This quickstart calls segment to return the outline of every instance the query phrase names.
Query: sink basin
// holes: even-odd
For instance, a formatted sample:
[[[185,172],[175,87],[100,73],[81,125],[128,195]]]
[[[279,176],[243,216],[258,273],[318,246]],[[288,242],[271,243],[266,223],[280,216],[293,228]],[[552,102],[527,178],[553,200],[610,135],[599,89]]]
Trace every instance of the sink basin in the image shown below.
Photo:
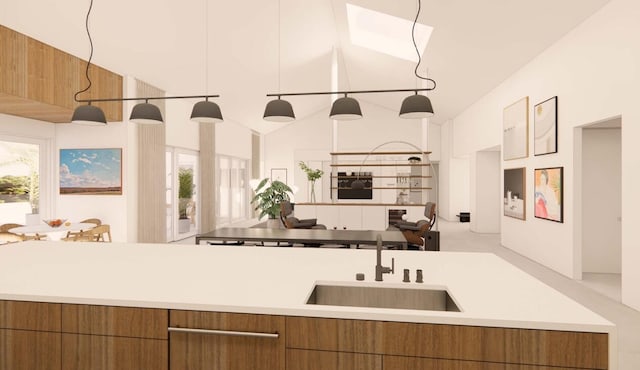
[[[341,306],[369,307],[382,308],[404,309],[460,312],[460,310],[447,290],[434,288],[419,289],[409,288],[354,286],[331,285],[316,284],[306,304]]]

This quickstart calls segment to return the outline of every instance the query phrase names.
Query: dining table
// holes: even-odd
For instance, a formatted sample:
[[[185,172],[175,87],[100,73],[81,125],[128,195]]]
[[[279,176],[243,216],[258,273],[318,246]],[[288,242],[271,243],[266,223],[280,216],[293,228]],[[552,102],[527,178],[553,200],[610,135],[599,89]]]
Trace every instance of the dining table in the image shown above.
[[[10,229],[8,231],[15,234],[38,235],[46,235],[48,240],[57,241],[61,240],[68,232],[76,232],[88,230],[94,228],[96,225],[92,223],[65,223],[57,227],[53,227],[45,224],[21,226]]]

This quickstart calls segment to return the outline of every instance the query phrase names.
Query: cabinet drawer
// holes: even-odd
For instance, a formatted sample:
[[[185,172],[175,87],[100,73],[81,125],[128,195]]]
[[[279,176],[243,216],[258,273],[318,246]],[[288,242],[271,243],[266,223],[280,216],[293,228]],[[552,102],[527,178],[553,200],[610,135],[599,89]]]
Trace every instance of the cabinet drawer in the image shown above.
[[[62,332],[71,333],[145,338],[160,339],[167,339],[168,310],[140,308],[65,304],[62,308]]]
[[[274,334],[278,333],[284,335],[285,321],[283,316],[251,314],[221,313],[216,312],[170,310],[170,327],[212,330],[220,330],[257,333]]]
[[[60,370],[61,333],[0,329],[0,370]]]
[[[61,319],[61,304],[18,301],[0,301],[0,328],[59,332],[61,329],[60,323]]]
[[[384,370],[435,370],[433,369],[442,370],[507,370],[505,363],[497,363],[474,361],[452,360],[427,358],[392,356],[383,356],[383,362]],[[509,368],[509,370],[525,370],[517,368]],[[526,369],[533,370],[535,369]]]
[[[66,334],[62,335],[62,366],[64,370],[168,370],[168,345],[167,340],[118,337],[77,334]]]
[[[583,368],[606,369],[608,365],[608,334],[501,328],[449,325],[426,324],[295,317],[287,317],[287,348],[291,348],[364,353],[460,360]]]
[[[340,352],[291,349],[286,349],[286,357],[287,369],[296,370],[325,370],[329,369],[334,370],[382,370],[382,356],[380,355]]]
[[[172,311],[170,313],[170,368],[175,369],[206,370],[232,370],[241,369],[264,370],[285,370],[285,349],[284,345],[285,319],[281,316],[225,313],[184,311]]]

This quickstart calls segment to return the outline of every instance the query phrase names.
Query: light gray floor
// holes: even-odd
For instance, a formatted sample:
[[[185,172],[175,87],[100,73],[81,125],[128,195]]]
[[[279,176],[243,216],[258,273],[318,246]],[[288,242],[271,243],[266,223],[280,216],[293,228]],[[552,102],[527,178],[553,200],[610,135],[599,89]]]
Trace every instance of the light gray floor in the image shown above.
[[[620,275],[612,274],[585,274],[583,282],[570,279],[508,249],[501,246],[499,234],[481,234],[470,232],[469,223],[448,222],[441,219],[438,223],[442,251],[485,252],[494,253],[533,276],[585,306],[612,322],[618,327],[619,370],[640,370],[640,312],[621,304]],[[195,243],[195,238],[189,238],[178,242],[184,244],[191,244]]]
[[[491,252],[501,257],[533,276],[585,306],[612,322],[618,327],[619,365],[619,370],[640,370],[640,312],[620,303],[620,275],[612,274],[585,274],[584,281],[577,281],[566,277],[547,268],[500,245],[500,234],[481,234],[470,232],[468,223],[449,222],[440,220],[438,226],[440,231],[441,247],[442,251]]]

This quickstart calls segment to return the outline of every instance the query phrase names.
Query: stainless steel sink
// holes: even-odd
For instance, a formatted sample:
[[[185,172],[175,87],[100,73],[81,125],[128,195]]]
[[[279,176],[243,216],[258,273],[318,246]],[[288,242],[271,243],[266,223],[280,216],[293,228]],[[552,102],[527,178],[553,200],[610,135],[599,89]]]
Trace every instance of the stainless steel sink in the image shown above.
[[[351,286],[316,284],[306,303],[318,305],[348,306],[420,310],[447,311],[460,312],[459,308],[446,290],[429,288],[423,289],[407,288],[385,287]]]

